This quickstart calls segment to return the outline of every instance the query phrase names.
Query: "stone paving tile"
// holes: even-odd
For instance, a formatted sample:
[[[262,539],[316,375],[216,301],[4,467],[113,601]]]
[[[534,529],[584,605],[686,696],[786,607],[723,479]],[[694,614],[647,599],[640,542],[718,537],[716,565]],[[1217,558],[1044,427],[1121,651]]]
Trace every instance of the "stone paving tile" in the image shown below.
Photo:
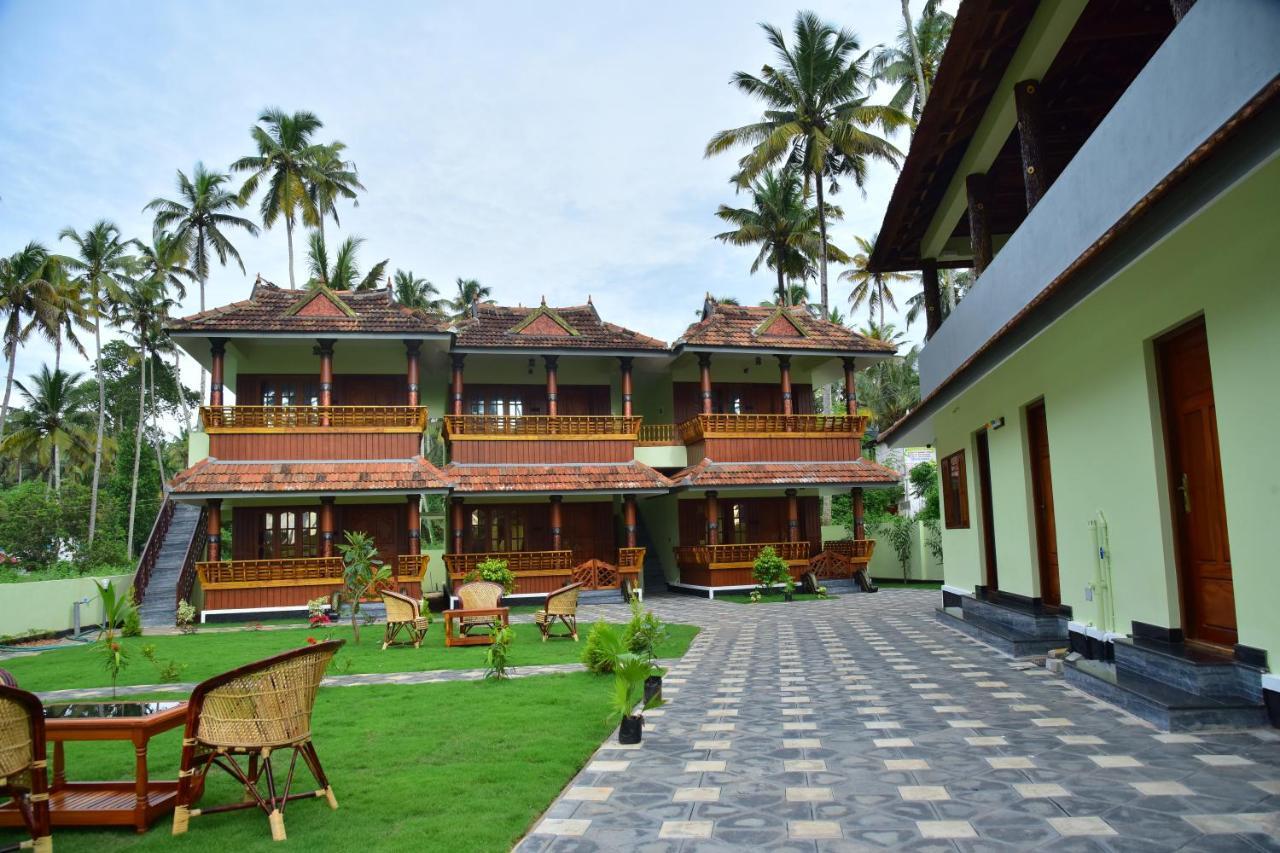
[[[845,594],[834,601],[751,607],[675,596],[653,596],[648,603],[666,620],[698,624],[705,628],[665,681],[679,687],[637,750],[623,752],[608,742],[536,826],[562,827],[561,835],[529,835],[519,850],[807,850],[1053,851],[1280,850],[1280,739],[1268,730],[1166,734],[1069,686],[1029,660],[1012,660],[936,622],[937,592],[890,589],[873,595]],[[593,616],[626,619],[622,605],[593,606]]]

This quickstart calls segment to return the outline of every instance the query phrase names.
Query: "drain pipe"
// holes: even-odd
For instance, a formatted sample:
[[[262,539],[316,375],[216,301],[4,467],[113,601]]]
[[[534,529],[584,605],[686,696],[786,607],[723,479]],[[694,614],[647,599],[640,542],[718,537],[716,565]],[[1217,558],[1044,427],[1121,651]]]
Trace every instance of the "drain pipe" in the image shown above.
[[[1097,510],[1097,519],[1087,522],[1092,534],[1095,559],[1095,575],[1094,582],[1090,584],[1090,591],[1096,590],[1100,598],[1098,605],[1100,628],[1107,634],[1114,632],[1114,604],[1112,563],[1109,542],[1108,522],[1103,511]]]
[[[73,639],[79,640],[81,636],[81,606],[89,604],[91,599],[87,597],[73,602]]]

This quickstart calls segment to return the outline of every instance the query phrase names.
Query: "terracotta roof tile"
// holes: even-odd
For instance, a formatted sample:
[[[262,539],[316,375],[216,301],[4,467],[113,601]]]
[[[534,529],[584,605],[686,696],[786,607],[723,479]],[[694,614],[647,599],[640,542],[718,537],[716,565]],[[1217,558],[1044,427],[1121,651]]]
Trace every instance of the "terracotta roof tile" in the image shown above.
[[[734,347],[748,349],[783,349],[839,351],[885,354],[896,352],[895,345],[865,337],[841,325],[818,319],[804,305],[781,309],[775,306],[741,306],[722,304],[704,306],[703,318],[688,327],[674,346],[707,347]]]
[[[738,486],[812,486],[822,485],[873,486],[894,484],[900,480],[899,474],[892,469],[867,459],[860,458],[855,460],[835,462],[744,462],[720,463],[706,459],[672,476],[671,480],[676,487],[695,488],[714,488]]]
[[[550,308],[544,305],[532,307],[511,307],[483,303],[476,306],[474,315],[458,322],[456,346],[460,348],[579,349],[587,350],[662,351],[666,349],[665,342],[602,320],[592,304],[577,306]]]
[[[485,465],[453,463],[445,467],[445,475],[452,481],[454,494],[538,492],[542,493],[662,491],[669,489],[672,484],[665,476],[640,462],[627,463],[594,463],[539,465]]]
[[[441,334],[448,332],[447,322],[442,318],[395,303],[389,290],[351,291],[330,291],[318,294],[310,290],[286,290],[261,279],[254,287],[249,299],[214,308],[170,322],[165,327],[172,332],[233,332],[372,333]],[[329,293],[342,303],[340,307],[329,299]]]
[[[374,461],[326,461],[226,462],[208,458],[175,475],[171,482],[173,494],[179,496],[272,492],[277,493],[374,491],[412,492],[444,490],[451,484],[442,472],[421,457],[409,459]]]

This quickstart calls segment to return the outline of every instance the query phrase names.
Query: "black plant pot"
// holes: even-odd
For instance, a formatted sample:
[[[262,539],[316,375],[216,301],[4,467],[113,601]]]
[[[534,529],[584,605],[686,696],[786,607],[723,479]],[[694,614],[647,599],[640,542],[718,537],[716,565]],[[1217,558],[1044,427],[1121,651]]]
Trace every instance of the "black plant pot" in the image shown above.
[[[794,594],[791,592],[784,592],[784,602],[792,602],[794,599]]]
[[[639,744],[641,741],[643,722],[643,716],[635,715],[637,716],[625,716],[622,718],[619,732],[619,743],[628,745],[633,744]]]
[[[655,697],[661,700],[662,686],[662,676],[658,675],[646,677],[644,688],[644,701],[646,705]]]

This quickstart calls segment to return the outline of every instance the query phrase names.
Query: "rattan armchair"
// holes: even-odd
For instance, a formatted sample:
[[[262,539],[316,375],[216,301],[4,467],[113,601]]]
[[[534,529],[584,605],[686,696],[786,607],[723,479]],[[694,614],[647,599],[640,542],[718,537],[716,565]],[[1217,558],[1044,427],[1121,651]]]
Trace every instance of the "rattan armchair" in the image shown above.
[[[8,686],[0,686],[0,799],[12,798],[32,839],[0,849],[7,850],[31,849],[38,853],[52,853],[44,714],[42,704],[34,694]]]
[[[418,649],[430,626],[430,620],[421,615],[419,602],[412,597],[383,588],[381,595],[386,611],[386,624],[382,649],[386,650],[402,630],[406,631],[414,648]]]
[[[458,588],[457,594],[461,604],[460,610],[490,610],[498,608],[504,591],[501,585],[487,581],[473,581],[464,584]],[[494,629],[500,621],[498,617],[490,615],[480,616],[462,616],[458,619],[462,635],[468,635],[471,629],[480,627]]]
[[[576,618],[577,607],[580,590],[586,584],[578,582],[566,586],[549,593],[546,598],[543,609],[534,613],[534,619],[539,628],[544,642],[551,637],[570,637],[576,642],[578,638]],[[568,634],[556,634],[551,631],[558,619],[568,630]]]
[[[190,817],[257,806],[267,814],[273,840],[285,841],[284,811],[290,800],[324,796],[333,810],[338,804],[312,743],[311,717],[323,672],[344,641],[335,640],[304,647],[237,668],[197,684],[189,700],[172,834],[186,833]],[[243,785],[245,795],[240,802],[206,808],[191,808],[192,800],[202,791],[207,772],[216,765]],[[301,793],[290,793],[299,755],[316,780],[318,788]],[[293,752],[282,790],[278,790],[272,763],[275,752]],[[246,755],[246,765],[243,769],[236,758]]]

